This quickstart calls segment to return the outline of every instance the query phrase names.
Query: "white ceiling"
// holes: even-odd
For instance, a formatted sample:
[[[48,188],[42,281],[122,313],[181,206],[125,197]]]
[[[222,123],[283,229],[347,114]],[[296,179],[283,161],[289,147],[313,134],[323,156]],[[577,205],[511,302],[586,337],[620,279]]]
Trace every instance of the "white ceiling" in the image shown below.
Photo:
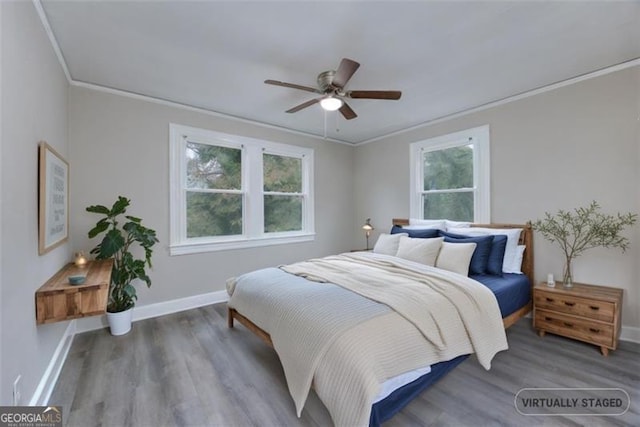
[[[307,2],[244,1],[92,2],[42,1],[42,6],[73,80],[181,103],[232,116],[321,136],[324,132],[324,114],[318,104],[291,115],[284,111],[315,96],[307,92],[263,84],[265,78],[313,86],[319,72],[337,67],[341,58],[347,57],[362,63],[346,89],[403,91],[400,101],[350,99],[349,103],[359,117],[348,122],[336,113],[327,113],[327,136],[346,142],[358,143],[557,82],[640,57],[640,2],[525,2],[487,1],[465,2],[339,1]]]

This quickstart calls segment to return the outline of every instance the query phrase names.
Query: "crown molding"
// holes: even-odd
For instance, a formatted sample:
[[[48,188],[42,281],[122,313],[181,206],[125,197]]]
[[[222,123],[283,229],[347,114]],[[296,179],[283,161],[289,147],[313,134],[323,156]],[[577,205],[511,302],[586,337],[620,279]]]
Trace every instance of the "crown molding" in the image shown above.
[[[597,77],[640,65],[640,58],[637,58],[557,82],[467,109],[436,118],[376,137],[357,142],[350,142],[275,125],[218,112],[204,108],[180,103],[172,101],[90,83],[74,80],[71,76],[66,62],[48,21],[40,0],[31,0],[38,14],[69,84],[76,87],[81,87],[103,92],[181,109],[248,124],[329,142],[355,147],[378,141],[392,137],[488,109],[530,97]]]
[[[383,135],[359,142],[353,145],[360,146],[392,137],[440,123],[481,111],[516,101],[578,83],[587,80],[640,65],[640,57],[620,63],[554,83],[507,97],[474,107],[437,118],[412,126]]]
[[[31,0],[34,6],[52,46],[65,75],[68,83],[72,84],[73,80],[71,77],[68,67],[55,37],[52,30],[43,8],[40,0]]]
[[[277,130],[288,133],[312,138],[318,140],[330,142],[354,147],[354,144],[349,142],[332,138],[325,138],[319,135],[270,124],[210,110],[201,107],[197,107],[168,100],[149,96],[127,91],[75,80],[71,80],[71,86],[89,89],[101,92],[157,104],[189,111],[225,119],[269,129]]]

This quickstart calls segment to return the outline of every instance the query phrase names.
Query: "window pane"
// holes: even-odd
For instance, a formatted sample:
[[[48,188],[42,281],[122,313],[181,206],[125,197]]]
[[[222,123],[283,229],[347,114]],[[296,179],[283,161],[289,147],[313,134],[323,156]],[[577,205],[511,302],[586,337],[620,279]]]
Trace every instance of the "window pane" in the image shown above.
[[[302,160],[298,158],[267,154],[263,154],[263,160],[264,182],[264,191],[285,192],[289,192],[302,193]]]
[[[187,164],[187,188],[206,189],[241,189],[241,150],[239,149],[187,142],[186,150]]]
[[[264,195],[264,230],[266,233],[273,232],[296,231],[302,230],[302,197],[296,196],[268,195]]]
[[[472,145],[467,145],[440,150],[427,152],[423,153],[424,169],[424,190],[446,189],[469,188],[473,188],[473,150]]]
[[[187,238],[210,236],[220,236],[237,235],[242,234],[242,194],[209,193],[187,192]]]
[[[424,219],[439,219],[444,218],[456,221],[468,221],[472,222],[474,219],[474,199],[473,192],[457,192],[453,193],[445,193],[427,194],[423,195],[423,199]]]

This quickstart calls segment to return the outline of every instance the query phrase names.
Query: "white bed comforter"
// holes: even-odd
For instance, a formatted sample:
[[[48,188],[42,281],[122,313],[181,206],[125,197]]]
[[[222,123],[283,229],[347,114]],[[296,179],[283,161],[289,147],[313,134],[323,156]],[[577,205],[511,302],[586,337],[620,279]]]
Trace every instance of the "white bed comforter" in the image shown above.
[[[369,253],[351,253],[310,260],[274,269],[259,270],[229,281],[230,305],[269,333],[282,363],[290,393],[300,416],[312,382],[317,393],[338,426],[368,425],[372,402],[384,380],[417,368],[452,359],[463,354],[476,353],[479,362],[487,370],[495,353],[508,348],[499,308],[494,295],[488,288],[464,276],[393,257]]]

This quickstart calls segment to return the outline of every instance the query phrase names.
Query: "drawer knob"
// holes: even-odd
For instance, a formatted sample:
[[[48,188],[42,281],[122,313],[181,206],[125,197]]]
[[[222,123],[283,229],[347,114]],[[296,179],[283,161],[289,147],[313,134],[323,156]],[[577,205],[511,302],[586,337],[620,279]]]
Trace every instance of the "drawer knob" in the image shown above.
[[[590,306],[590,310],[591,309],[595,311],[599,310],[600,307],[596,306]]]
[[[547,321],[549,321],[554,320],[550,317],[545,317],[546,322]]]
[[[600,331],[600,329],[594,328],[589,328],[590,331],[594,333],[599,333]]]
[[[565,300],[564,304],[567,306],[572,307],[576,304],[573,302],[567,302]]]
[[[572,324],[568,322],[563,322],[564,326],[569,327],[573,327],[573,324]]]
[[[547,297],[546,300],[548,302],[553,302],[554,300],[554,299]]]

